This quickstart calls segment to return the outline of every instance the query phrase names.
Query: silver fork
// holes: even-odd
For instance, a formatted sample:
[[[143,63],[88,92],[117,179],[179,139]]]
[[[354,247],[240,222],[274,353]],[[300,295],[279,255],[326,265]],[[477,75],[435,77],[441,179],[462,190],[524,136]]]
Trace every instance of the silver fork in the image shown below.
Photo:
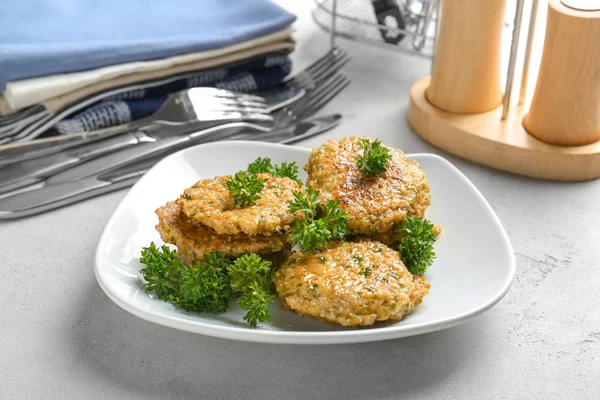
[[[231,124],[222,125],[207,132],[198,132],[181,136],[170,136],[164,139],[158,140],[154,143],[147,143],[120,151],[98,158],[61,172],[48,178],[46,182],[50,184],[76,180],[96,174],[100,172],[115,169],[159,154],[168,154],[176,149],[196,144],[217,140],[236,139],[236,140],[245,139],[252,140],[254,136],[260,136],[262,140],[269,140],[269,130],[253,124],[246,123],[239,126],[245,129],[231,130]],[[294,127],[297,122],[308,118],[314,115],[319,111],[350,84],[350,80],[341,75],[337,74],[306,94],[297,104],[279,111],[275,118],[278,135],[283,127]]]

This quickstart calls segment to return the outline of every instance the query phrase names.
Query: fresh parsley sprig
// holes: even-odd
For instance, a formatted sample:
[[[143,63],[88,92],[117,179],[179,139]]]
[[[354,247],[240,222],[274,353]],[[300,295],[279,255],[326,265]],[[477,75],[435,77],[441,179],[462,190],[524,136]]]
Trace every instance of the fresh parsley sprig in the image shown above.
[[[256,327],[258,321],[263,322],[271,321],[268,307],[274,300],[273,289],[271,281],[271,262],[265,260],[256,254],[249,254],[238,258],[228,268],[228,272],[232,290],[239,295],[238,303],[242,309],[248,311],[244,318],[251,327]]]
[[[198,312],[226,312],[231,298],[238,297],[237,303],[247,312],[243,319],[252,327],[256,327],[258,322],[266,322],[270,320],[268,306],[275,300],[271,280],[271,263],[254,254],[245,255],[232,262],[222,254],[215,252],[205,255],[203,261],[187,266],[180,260],[175,251],[164,245],[159,248],[152,242],[149,247],[144,247],[139,261],[146,266],[140,270],[148,290],[154,292],[159,299],[170,303],[187,311]]]
[[[361,138],[358,143],[364,153],[358,157],[357,162],[359,169],[364,175],[371,176],[378,176],[386,170],[388,162],[392,157],[388,148],[382,145],[380,140],[370,141],[365,138]]]
[[[338,208],[339,201],[327,200],[327,202],[321,205],[321,214],[322,212],[321,220],[325,222],[329,231],[331,232],[331,240],[342,240],[346,233],[348,219],[348,215],[345,211]]]
[[[287,163],[289,162],[284,162],[279,165],[273,165],[271,159],[267,157],[264,158],[260,157],[255,160],[255,161],[248,165],[247,171],[254,174],[263,173],[269,173],[275,176],[280,177],[287,177],[297,182],[301,186],[304,184],[298,178],[299,168],[295,162]]]
[[[304,192],[293,192],[294,201],[289,203],[289,211],[293,213],[300,211],[304,212],[305,220],[310,219],[316,218],[317,208],[320,201],[319,197],[319,191],[311,187],[310,187]]]
[[[218,253],[213,253],[205,256],[203,261],[186,267],[177,255],[175,250],[171,250],[166,244],[159,248],[152,242],[150,246],[143,249],[141,253],[140,262],[146,265],[140,272],[146,282],[145,286],[149,291],[153,291],[159,299],[169,302],[187,311],[206,312],[224,312],[227,308],[231,292],[226,267],[229,262],[226,257]]]
[[[263,173],[271,173],[273,169],[273,166],[270,158],[266,157],[265,158],[259,157],[253,162],[248,165],[247,171],[254,174]]]
[[[271,173],[275,176],[282,177],[287,177],[297,182],[300,186],[304,185],[302,181],[298,179],[298,175],[299,169],[295,162],[288,163],[284,162],[279,165],[274,165],[274,171]]]
[[[294,200],[289,203],[289,211],[293,213],[300,211],[304,213],[304,219],[296,221],[289,231],[290,237],[293,245],[299,245],[301,251],[308,252],[314,252],[333,240],[341,240],[345,237],[348,220],[348,215],[345,211],[338,208],[338,202],[329,199],[325,204],[321,203],[319,197],[319,191],[310,186],[304,193],[300,192],[293,192]]]
[[[241,208],[243,208],[247,206],[256,204],[256,201],[261,198],[260,193],[264,187],[264,180],[255,175],[244,171],[241,171],[226,180],[226,184],[229,191],[233,196],[234,203]]]
[[[408,217],[400,225],[401,236],[399,249],[403,263],[412,274],[421,275],[425,273],[427,269],[433,262],[436,256],[433,247],[436,239],[432,223],[426,219],[415,217]]]

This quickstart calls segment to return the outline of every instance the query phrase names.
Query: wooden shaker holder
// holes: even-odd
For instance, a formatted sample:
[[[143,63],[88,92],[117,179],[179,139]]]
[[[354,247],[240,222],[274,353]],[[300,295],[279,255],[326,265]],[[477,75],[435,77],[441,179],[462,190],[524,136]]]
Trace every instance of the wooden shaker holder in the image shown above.
[[[507,117],[502,120],[502,95],[500,85],[500,48],[505,0],[441,0],[438,32],[432,76],[420,80],[412,87],[408,121],[417,134],[434,145],[461,157],[499,169],[536,178],[565,181],[582,181],[600,177],[600,11],[586,11],[570,8],[558,0],[550,0],[542,61],[536,87],[528,114],[522,105],[514,105],[508,109]]]

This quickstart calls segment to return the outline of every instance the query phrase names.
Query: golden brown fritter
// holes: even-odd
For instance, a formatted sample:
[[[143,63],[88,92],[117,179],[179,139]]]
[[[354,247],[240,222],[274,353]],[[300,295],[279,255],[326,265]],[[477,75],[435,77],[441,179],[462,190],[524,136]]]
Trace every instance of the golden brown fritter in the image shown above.
[[[170,202],[156,210],[160,222],[156,227],[164,242],[177,246],[178,254],[184,263],[189,264],[203,259],[203,255],[215,251],[221,252],[229,257],[238,257],[247,253],[256,253],[260,255],[266,255],[276,253],[290,248],[291,244],[286,236],[282,234],[277,234],[266,237],[262,235],[249,236],[241,234],[233,235],[219,235],[209,228],[193,222],[183,213],[182,208],[177,202]]]
[[[322,251],[315,253],[295,253],[272,277],[283,308],[292,310],[300,314],[346,326],[367,326],[377,321],[398,320],[412,311],[429,291],[430,286],[423,277],[411,275],[401,261],[397,252],[378,242],[364,240],[357,242],[333,242]]]
[[[321,199],[326,200],[331,199],[339,201],[339,207],[349,213],[348,234],[370,234],[376,232],[389,232],[394,224],[400,222],[409,216],[422,217],[430,203],[429,185],[425,173],[417,162],[404,156],[401,151],[388,147],[392,156],[384,173],[376,177],[364,176],[357,167],[357,159],[363,152],[358,143],[360,138],[350,137],[337,142],[331,139],[321,146],[313,149],[305,169],[309,175],[307,185],[319,190]]]
[[[255,205],[248,206],[241,209],[234,204],[233,197],[229,192],[226,183],[230,176],[224,176],[202,180],[185,190],[183,196],[176,201],[182,205],[184,213],[194,221],[210,227],[220,234],[233,234],[244,233],[248,235],[269,235],[284,231],[294,220],[294,215],[288,211],[288,202],[293,199],[292,192],[301,190],[299,184],[288,177],[277,177],[266,173],[257,175],[265,181],[261,196]]]

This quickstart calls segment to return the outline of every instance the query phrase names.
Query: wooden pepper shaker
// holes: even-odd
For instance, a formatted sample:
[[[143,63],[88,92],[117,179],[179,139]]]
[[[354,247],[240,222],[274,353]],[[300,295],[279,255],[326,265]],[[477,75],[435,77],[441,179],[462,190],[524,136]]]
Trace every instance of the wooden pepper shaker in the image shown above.
[[[529,134],[544,142],[557,145],[569,146],[584,145],[600,141],[600,5],[598,1],[572,0],[549,0],[549,4],[545,40],[540,69],[536,86],[529,111],[522,123]],[[591,5],[595,3],[597,10],[586,10],[571,8],[576,7],[584,8],[585,4]]]

